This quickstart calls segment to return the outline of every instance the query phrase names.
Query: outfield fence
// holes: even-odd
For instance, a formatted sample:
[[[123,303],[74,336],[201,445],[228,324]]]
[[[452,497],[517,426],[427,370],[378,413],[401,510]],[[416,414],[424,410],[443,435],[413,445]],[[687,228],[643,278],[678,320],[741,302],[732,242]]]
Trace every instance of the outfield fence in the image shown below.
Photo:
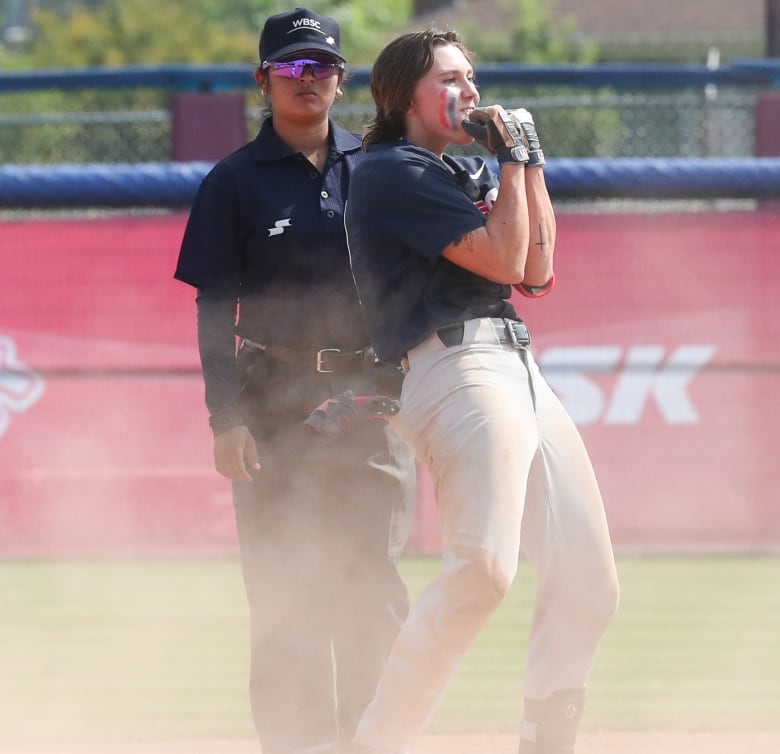
[[[711,157],[745,157],[766,154],[756,147],[756,126],[764,101],[780,83],[780,60],[739,60],[716,69],[703,65],[483,65],[477,71],[483,102],[498,101],[510,107],[523,106],[532,110],[545,140],[546,152],[554,158]],[[0,163],[24,164],[164,162],[176,156],[177,118],[186,118],[185,132],[204,127],[203,109],[192,115],[176,106],[182,98],[208,99],[229,94],[240,101],[240,140],[254,135],[264,111],[253,82],[251,65],[206,66],[163,65],[100,69],[83,69],[0,73]],[[367,89],[370,70],[359,68],[349,72],[345,97],[337,103],[333,113],[344,126],[360,132],[373,111]],[[217,123],[223,133],[210,136],[223,139],[228,115],[219,103]]]
[[[745,157],[753,154],[755,112],[760,91],[730,87],[724,90],[704,89],[700,91],[623,93],[601,90],[519,95],[516,89],[494,95],[506,108],[525,107],[533,111],[541,133],[548,134],[545,145],[552,157]],[[0,155],[3,161],[27,164],[69,162],[133,163],[166,161],[172,157],[173,117],[169,108],[133,109],[126,108],[77,112],[50,111],[0,114]],[[374,113],[369,103],[345,102],[334,107],[333,116],[348,130],[360,132]],[[245,115],[247,140],[255,134],[265,112],[253,94],[248,94]]]

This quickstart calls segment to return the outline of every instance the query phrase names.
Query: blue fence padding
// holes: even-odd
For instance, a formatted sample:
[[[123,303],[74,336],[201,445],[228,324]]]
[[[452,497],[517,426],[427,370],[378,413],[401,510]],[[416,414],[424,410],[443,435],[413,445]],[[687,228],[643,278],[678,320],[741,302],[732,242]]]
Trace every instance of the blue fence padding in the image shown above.
[[[553,199],[594,199],[601,198],[634,199],[780,199],[780,158],[768,158],[712,159],[655,159],[651,158],[595,159],[551,159],[544,170]],[[22,209],[128,208],[133,207],[185,208],[190,206],[200,182],[213,164],[205,162],[173,163],[46,165],[0,165],[0,207]]]
[[[612,87],[622,89],[672,89],[703,87],[708,84],[722,85],[772,87],[780,86],[780,58],[765,59],[739,59],[713,70],[702,64],[614,64],[580,65],[483,64],[477,67],[477,77],[480,85],[555,85],[577,87]],[[182,91],[220,91],[251,88],[255,87],[252,64],[195,65],[185,63],[107,68],[63,69],[0,72],[0,92],[16,92],[52,89],[67,90],[105,88],[160,88]],[[368,87],[369,67],[350,68],[349,84],[355,88]]]
[[[609,159],[588,158],[551,160],[545,170],[548,188],[554,198],[571,199],[609,198],[628,199],[759,199],[780,198],[780,157],[766,158],[709,158],[689,159],[631,158]]]
[[[201,162],[171,163],[108,164],[10,165],[0,166],[0,207],[24,209],[83,208],[93,207],[108,208],[149,207],[172,208],[189,206],[202,179],[211,167],[211,163]]]

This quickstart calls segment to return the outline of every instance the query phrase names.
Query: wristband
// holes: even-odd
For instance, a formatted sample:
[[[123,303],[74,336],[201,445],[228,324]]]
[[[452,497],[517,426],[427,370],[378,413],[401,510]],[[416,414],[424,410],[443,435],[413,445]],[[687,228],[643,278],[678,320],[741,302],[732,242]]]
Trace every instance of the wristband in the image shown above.
[[[529,154],[527,149],[524,145],[520,144],[510,148],[506,147],[498,151],[496,156],[499,167],[506,163],[525,164],[529,162]]]
[[[524,283],[514,284],[513,287],[524,296],[531,298],[540,298],[548,294],[553,288],[555,281],[555,275],[553,273],[548,281],[544,285],[536,286],[527,285]]]

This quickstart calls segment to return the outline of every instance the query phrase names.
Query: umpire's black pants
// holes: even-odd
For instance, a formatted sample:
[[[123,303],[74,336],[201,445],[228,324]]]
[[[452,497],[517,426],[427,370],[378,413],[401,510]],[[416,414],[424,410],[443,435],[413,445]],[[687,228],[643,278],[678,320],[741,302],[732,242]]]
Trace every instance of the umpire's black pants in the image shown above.
[[[329,443],[315,438],[302,423],[319,402],[350,387],[356,396],[376,389],[370,378],[336,378],[274,370],[273,378],[244,392],[244,407],[259,448],[261,467],[250,483],[234,483],[233,490],[243,572],[250,609],[251,649],[250,691],[252,712],[264,754],[327,752],[348,748],[362,712],[370,701],[390,648],[408,612],[408,594],[396,566],[408,534],[414,497],[414,461],[410,450],[383,420],[369,420],[352,433]]]

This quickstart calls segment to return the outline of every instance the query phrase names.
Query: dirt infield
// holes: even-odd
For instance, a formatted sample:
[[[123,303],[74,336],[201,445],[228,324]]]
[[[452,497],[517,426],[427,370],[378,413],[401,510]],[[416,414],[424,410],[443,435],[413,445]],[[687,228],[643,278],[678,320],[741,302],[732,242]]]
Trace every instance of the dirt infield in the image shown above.
[[[577,754],[776,754],[780,749],[780,731],[747,733],[717,732],[620,732],[586,733],[580,736]],[[54,744],[19,747],[8,747],[0,743],[0,754],[261,754],[257,742],[249,740],[215,740],[211,741],[189,741],[151,742],[69,745]],[[413,754],[516,754],[517,738],[510,735],[470,734],[466,735],[442,735],[426,736]]]
[[[780,750],[780,732],[758,733],[732,733],[632,732],[606,732],[602,733],[584,733],[580,736],[576,754],[777,754]],[[414,754],[516,754],[517,737],[509,735],[463,735],[459,736],[442,735],[426,737]]]

